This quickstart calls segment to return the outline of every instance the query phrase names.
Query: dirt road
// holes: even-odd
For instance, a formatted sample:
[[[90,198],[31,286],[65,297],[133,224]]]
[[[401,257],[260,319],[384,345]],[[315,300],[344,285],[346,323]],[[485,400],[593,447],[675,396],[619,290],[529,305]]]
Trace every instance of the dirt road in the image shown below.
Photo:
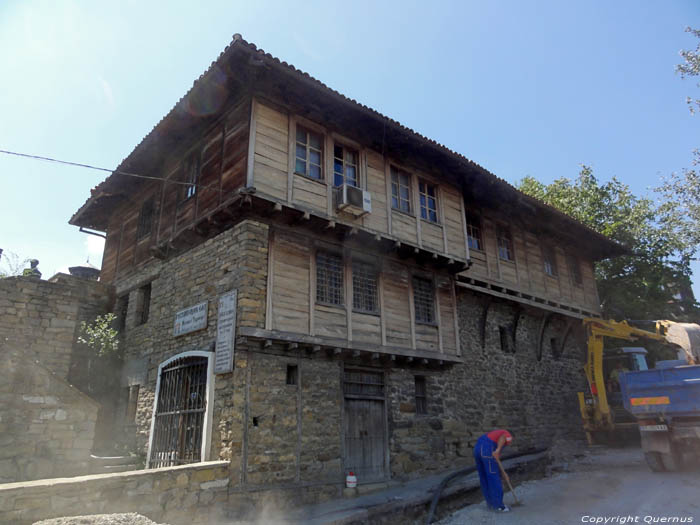
[[[568,471],[553,474],[550,478],[527,482],[515,487],[516,494],[524,506],[512,508],[510,513],[497,513],[489,511],[484,503],[469,506],[438,523],[442,525],[457,525],[474,523],[493,524],[525,524],[562,525],[588,523],[618,525],[633,523],[700,523],[700,469],[695,465],[691,470],[675,473],[652,473],[648,468],[639,449],[595,449],[567,465]],[[503,500],[510,505],[513,500],[508,492]]]

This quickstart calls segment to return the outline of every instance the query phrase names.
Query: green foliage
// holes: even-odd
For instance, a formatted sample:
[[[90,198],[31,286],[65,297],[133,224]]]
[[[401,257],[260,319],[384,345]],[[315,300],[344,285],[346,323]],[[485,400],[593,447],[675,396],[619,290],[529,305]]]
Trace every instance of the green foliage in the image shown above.
[[[520,190],[562,211],[595,230],[629,248],[632,254],[601,261],[596,264],[596,279],[604,316],[619,319],[685,319],[697,312],[694,301],[678,299],[678,292],[690,287],[690,258],[695,252],[693,225],[668,203],[659,205],[650,199],[635,196],[626,185],[615,178],[605,183],[599,183],[589,166],[583,166],[576,180],[560,178],[547,186],[531,177],[524,178],[519,185]],[[674,187],[668,190],[671,194],[675,191]]]
[[[116,316],[111,312],[101,316],[97,316],[92,323],[82,322],[78,341],[92,350],[96,355],[107,357],[117,356],[119,347],[118,332],[113,327]]]
[[[699,42],[695,50],[684,50],[680,51],[680,54],[686,62],[676,66],[676,72],[680,74],[683,79],[689,76],[694,77],[700,76],[700,44]],[[689,97],[687,97],[687,102],[691,113],[695,113],[696,109],[700,107],[700,99]],[[700,40],[700,31],[687,26],[686,32],[691,33]],[[700,83],[698,83],[696,87],[700,87]]]

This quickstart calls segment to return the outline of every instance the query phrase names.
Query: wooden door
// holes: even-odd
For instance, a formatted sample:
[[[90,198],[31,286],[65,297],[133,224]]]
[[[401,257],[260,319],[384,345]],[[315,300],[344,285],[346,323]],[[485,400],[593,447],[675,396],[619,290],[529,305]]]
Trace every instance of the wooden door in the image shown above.
[[[350,471],[354,472],[360,483],[376,482],[386,479],[387,473],[385,407],[383,373],[371,372],[360,370],[346,370],[344,381],[344,424],[345,446],[344,462],[346,474]]]

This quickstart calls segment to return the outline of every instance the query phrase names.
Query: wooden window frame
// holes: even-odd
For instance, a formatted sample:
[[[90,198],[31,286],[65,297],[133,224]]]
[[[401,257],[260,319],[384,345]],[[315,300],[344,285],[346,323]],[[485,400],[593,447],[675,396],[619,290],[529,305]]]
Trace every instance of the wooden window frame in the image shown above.
[[[413,205],[412,201],[413,195],[413,175],[409,172],[400,168],[394,164],[390,164],[390,182],[391,194],[389,197],[392,210],[394,210],[413,216]],[[408,191],[408,195],[406,199],[401,197],[401,188],[406,187]],[[401,178],[402,175],[406,177],[407,184],[401,184]],[[406,202],[407,210],[402,207],[402,202]],[[396,199],[396,206],[393,204]],[[394,180],[396,174],[396,181]]]
[[[414,380],[415,413],[418,415],[428,415],[427,404],[428,399],[427,392],[427,377],[424,375],[414,375]]]
[[[558,270],[556,258],[556,252],[554,247],[545,243],[542,247],[543,269],[544,273],[548,276],[554,278],[558,278]]]
[[[331,250],[321,249],[317,249],[314,254],[316,288],[316,292],[315,303],[319,305],[341,308],[345,308],[345,261],[343,255]],[[340,278],[335,280],[340,284],[335,289],[339,288],[338,298],[338,302],[328,300],[332,294],[333,296],[337,295],[331,291],[333,287],[331,285],[330,279],[327,275],[324,279],[326,281],[325,286],[328,290],[325,296],[320,298],[320,295],[323,291],[324,287],[320,286],[321,280],[320,272],[325,270],[328,265],[319,264],[319,256],[324,257],[330,257],[339,259],[340,263]]]
[[[414,309],[414,317],[415,323],[433,326],[437,326],[436,305],[436,287],[433,279],[424,277],[423,275],[411,274],[412,294],[412,298]],[[428,283],[430,288],[430,293],[426,293],[417,286],[418,282]],[[419,306],[421,297],[417,294],[422,294],[424,299],[429,299],[430,303],[424,308]],[[424,309],[430,315],[419,318]]]
[[[513,243],[512,234],[509,228],[504,226],[497,226],[497,246],[498,256],[500,260],[508,262],[515,262],[514,244]],[[503,250],[506,249],[505,256]]]
[[[420,218],[430,223],[440,225],[439,212],[439,194],[438,185],[421,178],[418,178],[418,189],[420,213]],[[434,202],[434,210],[430,209],[429,205],[431,198]],[[432,188],[434,196],[430,196],[429,191],[428,190]],[[431,217],[431,212],[434,213],[434,221]],[[424,210],[426,217],[423,216]]]
[[[324,167],[325,161],[325,147],[326,135],[324,131],[318,129],[314,126],[310,126],[303,122],[295,122],[293,143],[295,148],[291,153],[293,156],[293,174],[304,177],[310,180],[322,183],[326,183],[326,176]],[[319,179],[309,174],[310,154],[311,149],[318,151],[320,157],[318,166],[319,170]],[[310,138],[310,133],[319,136],[320,148],[312,148]],[[302,159],[297,156],[297,147],[304,146],[306,159]],[[297,170],[297,161],[305,162],[305,172],[303,173]],[[300,130],[306,134],[306,143],[300,143],[298,138]]]
[[[182,187],[182,196],[179,203],[180,205],[189,201],[195,197],[197,193],[198,184],[201,173],[201,152],[193,153],[186,157],[184,164],[185,171],[183,175],[183,182],[185,183]]]
[[[574,286],[578,288],[583,288],[583,278],[580,265],[580,261],[578,259],[575,255],[569,253],[566,256],[567,263],[570,275],[571,275],[571,281]]]
[[[346,169],[347,166],[354,166],[355,170],[355,184],[349,184],[358,188],[363,188],[360,173],[360,150],[354,146],[350,146],[340,141],[333,138],[333,150],[332,154],[333,174],[333,179],[332,183],[334,188],[340,187],[344,184],[348,184],[347,180]],[[345,157],[347,152],[352,152],[355,156],[355,165],[346,162]],[[343,157],[339,159],[336,155],[336,148],[341,148],[343,151]],[[336,172],[336,161],[340,161],[342,168],[342,173]],[[342,176],[343,180],[340,185],[336,185],[336,176]]]
[[[351,272],[352,298],[353,299],[352,306],[353,312],[372,315],[380,315],[379,294],[379,270],[375,264],[371,262],[368,262],[359,258],[353,257],[351,260]],[[373,272],[374,282],[374,295],[373,299],[374,307],[373,309],[367,309],[357,306],[355,300],[357,295],[356,280],[356,265],[360,265],[371,268]],[[367,300],[363,298],[362,303],[367,304]],[[364,293],[361,289],[360,293]]]
[[[138,221],[136,237],[137,241],[138,242],[150,237],[153,230],[153,220],[155,216],[155,200],[154,196],[151,196],[142,203]]]
[[[484,251],[483,238],[482,232],[483,230],[481,217],[474,213],[467,212],[465,215],[465,220],[467,240],[467,244],[470,250],[482,252]],[[476,242],[476,247],[469,241],[474,239]]]

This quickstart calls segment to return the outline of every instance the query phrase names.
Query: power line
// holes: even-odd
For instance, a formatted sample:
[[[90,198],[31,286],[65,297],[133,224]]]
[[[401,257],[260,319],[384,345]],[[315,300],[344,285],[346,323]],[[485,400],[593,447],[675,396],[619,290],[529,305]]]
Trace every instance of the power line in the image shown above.
[[[95,170],[115,174],[150,180],[162,181],[171,184],[177,184],[189,187],[195,187],[203,189],[210,189],[215,186],[219,183],[205,185],[199,184],[195,182],[191,182],[172,180],[161,177],[149,176],[118,170],[114,170],[83,163],[72,162],[44,156],[35,155],[0,149],[0,153],[30,159],[56,163],[59,164]],[[224,191],[219,188],[215,187],[216,191]]]

